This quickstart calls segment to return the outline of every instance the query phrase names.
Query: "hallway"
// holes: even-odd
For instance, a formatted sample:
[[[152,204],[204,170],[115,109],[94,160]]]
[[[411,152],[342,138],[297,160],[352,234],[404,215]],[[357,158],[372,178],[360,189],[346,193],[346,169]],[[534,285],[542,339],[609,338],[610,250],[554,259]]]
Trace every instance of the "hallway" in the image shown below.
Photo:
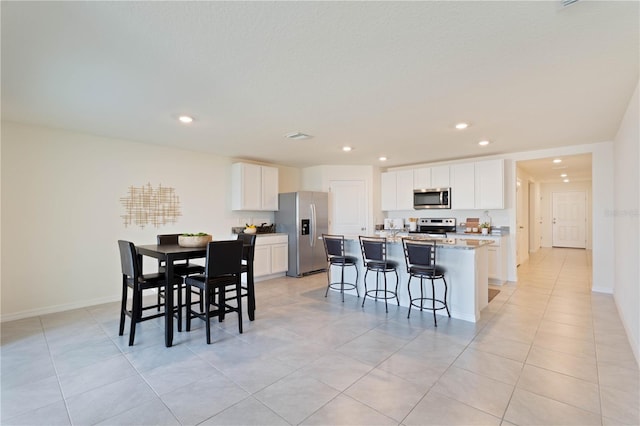
[[[541,249],[519,268],[519,283],[505,285],[482,313],[482,320],[476,324],[439,316],[437,329],[429,312],[413,312],[409,320],[406,309],[390,305],[386,315],[383,303],[361,305],[362,299],[347,296],[343,304],[335,291],[325,298],[326,275],[318,274],[300,279],[284,278],[256,283],[258,309],[255,322],[244,321],[245,333],[239,336],[234,315],[222,323],[212,322],[212,345],[206,345],[201,320],[190,333],[176,333],[173,348],[164,348],[162,320],[149,321],[139,326],[134,347],[127,347],[128,335],[118,336],[118,302],[21,320],[2,324],[2,412],[0,421],[4,425],[38,424],[59,425],[122,424],[205,425],[470,425],[592,425],[639,424],[639,372],[611,295],[591,293],[591,251],[572,249]]]

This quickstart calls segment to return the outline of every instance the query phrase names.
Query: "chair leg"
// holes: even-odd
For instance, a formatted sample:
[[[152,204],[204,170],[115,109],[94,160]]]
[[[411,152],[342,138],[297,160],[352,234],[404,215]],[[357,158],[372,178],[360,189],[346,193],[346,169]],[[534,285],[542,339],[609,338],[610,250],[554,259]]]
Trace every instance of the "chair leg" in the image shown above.
[[[126,311],[126,307],[128,292],[128,287],[126,281],[126,279],[123,274],[123,280],[122,297],[120,317],[119,331],[119,335],[122,336],[124,332],[125,320]]]
[[[385,312],[388,313],[387,294],[387,276],[386,272],[383,272],[384,286],[384,296],[385,308]]]
[[[206,338],[207,344],[211,344],[210,329],[210,307],[211,305],[209,300],[207,300],[204,305],[205,309],[205,320]],[[210,293],[208,284],[205,284],[205,292],[207,295]],[[212,297],[214,296],[213,294]]]
[[[359,297],[359,292],[358,288],[359,274],[358,270],[357,265],[354,264],[353,266],[354,266],[356,273],[355,287],[357,295],[358,299]]]
[[[177,287],[177,328],[178,332],[182,332],[182,308],[183,304],[182,297],[182,284],[178,284]]]
[[[432,295],[432,306],[434,321],[435,327],[437,327],[436,311],[435,306],[435,298],[436,300],[435,290],[434,279],[432,278],[431,277]]]
[[[365,272],[363,282],[364,286],[364,290],[362,306],[363,308],[367,297],[367,280],[368,268]]]
[[[444,284],[445,288],[444,297],[444,302],[448,317],[451,317],[447,302],[447,292],[448,286],[444,276],[442,277]]]
[[[399,287],[399,278],[397,270],[394,270],[396,277],[395,295],[397,300],[397,304],[399,307],[398,285]]]
[[[252,270],[247,272],[247,287],[248,309],[248,316],[251,322],[255,320],[255,311],[256,307],[255,300],[255,284],[254,279],[253,272]]]
[[[138,322],[141,315],[141,295],[142,291],[139,289],[134,287],[133,292],[133,296],[131,312],[131,320],[129,342],[129,346],[133,346],[134,341],[135,337],[136,323]]]
[[[331,263],[329,263],[327,269],[327,276],[328,284],[325,293],[325,298],[327,297],[331,282]]]
[[[412,277],[413,276],[409,275],[409,279],[407,284],[409,299],[409,306],[407,318],[410,318],[410,314],[412,305],[412,298],[411,294],[410,285]]]
[[[191,328],[190,326],[191,324],[191,287],[187,284],[186,291],[186,295],[185,293],[186,301],[185,303],[186,307],[186,331],[189,332]]]
[[[239,328],[239,333],[242,334],[243,332],[242,315],[242,311],[241,282],[240,278],[239,276],[236,282],[236,291],[237,309]]]
[[[342,297],[342,301],[344,304],[344,270],[345,266],[344,263],[342,263],[341,268],[341,281],[340,290]]]

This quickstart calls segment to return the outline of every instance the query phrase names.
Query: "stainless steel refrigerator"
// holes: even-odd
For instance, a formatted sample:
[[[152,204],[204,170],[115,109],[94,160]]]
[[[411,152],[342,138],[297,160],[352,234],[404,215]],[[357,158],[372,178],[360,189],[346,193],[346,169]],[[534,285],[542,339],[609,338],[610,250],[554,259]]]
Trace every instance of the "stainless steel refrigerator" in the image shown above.
[[[324,271],[327,267],[322,235],[328,233],[328,194],[324,192],[293,192],[279,194],[279,210],[275,212],[276,232],[288,233],[288,267],[287,276],[297,277],[316,272]]]

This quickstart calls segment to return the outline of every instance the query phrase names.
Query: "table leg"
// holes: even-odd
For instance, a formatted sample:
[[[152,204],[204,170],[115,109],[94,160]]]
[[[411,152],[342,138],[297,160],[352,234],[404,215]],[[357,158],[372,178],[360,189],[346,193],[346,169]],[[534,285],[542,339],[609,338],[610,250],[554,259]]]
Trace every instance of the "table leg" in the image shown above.
[[[172,283],[173,273],[173,260],[171,256],[167,256],[165,263],[165,281],[167,285],[165,287],[165,347],[172,347],[173,331],[173,309],[174,305],[173,300],[173,287]]]

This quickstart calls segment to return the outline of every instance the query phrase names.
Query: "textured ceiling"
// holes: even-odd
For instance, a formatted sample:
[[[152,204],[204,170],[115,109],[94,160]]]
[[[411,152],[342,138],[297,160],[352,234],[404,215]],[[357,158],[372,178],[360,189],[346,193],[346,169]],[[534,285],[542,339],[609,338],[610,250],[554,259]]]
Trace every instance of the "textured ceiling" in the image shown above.
[[[378,156],[388,156],[387,167],[612,140],[639,78],[639,2],[582,1],[564,9],[556,2],[151,2],[1,2],[2,21],[2,119],[75,130],[98,135],[214,153],[219,155],[300,167],[322,164],[378,165]],[[283,135],[297,131],[312,134],[313,138],[302,142],[285,139]],[[175,118],[185,112],[197,120],[189,126],[179,125]],[[466,131],[454,131],[453,124],[463,119],[473,124]],[[486,137],[494,143],[481,149],[476,142]],[[341,152],[343,144],[354,147],[351,153]]]

